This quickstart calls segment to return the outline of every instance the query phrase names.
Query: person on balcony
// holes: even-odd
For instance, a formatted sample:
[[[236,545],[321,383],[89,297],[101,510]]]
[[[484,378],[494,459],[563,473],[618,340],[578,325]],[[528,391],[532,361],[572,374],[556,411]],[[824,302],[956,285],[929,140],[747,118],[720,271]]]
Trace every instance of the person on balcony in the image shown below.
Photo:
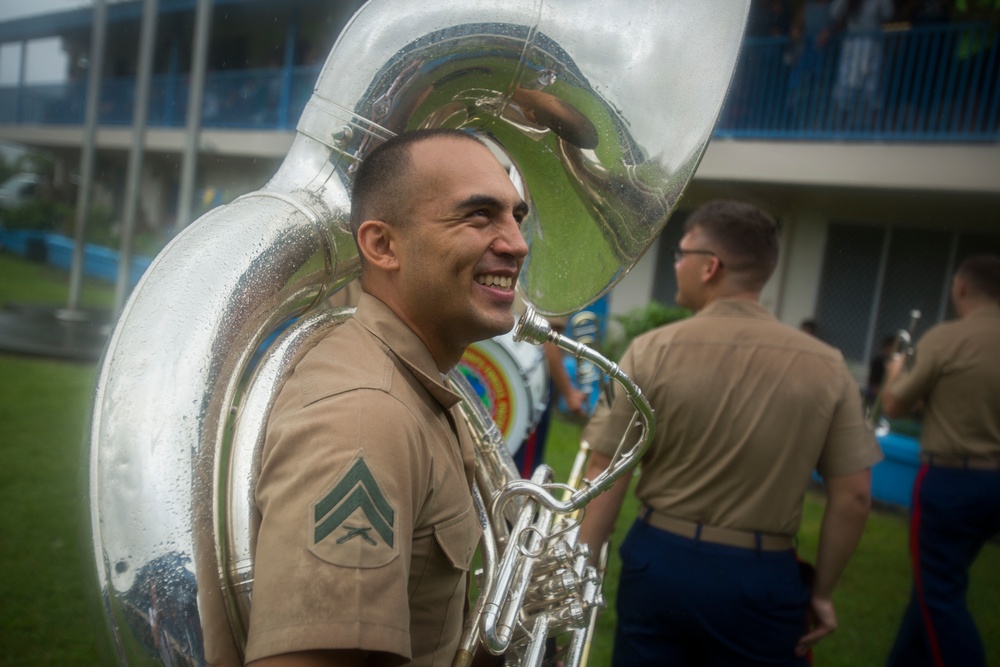
[[[823,45],[832,34],[843,34],[833,93],[833,99],[838,121],[847,125],[842,129],[850,129],[853,123],[866,121],[879,110],[880,102],[878,98],[882,59],[881,25],[893,18],[895,10],[892,0],[833,0],[830,7],[831,23],[820,40]]]
[[[788,108],[795,126],[800,127],[810,118],[810,108],[816,104],[822,73],[827,56],[824,39],[821,44],[821,36],[830,24],[830,0],[807,0],[800,7],[792,24],[788,57],[790,65],[788,92]]]

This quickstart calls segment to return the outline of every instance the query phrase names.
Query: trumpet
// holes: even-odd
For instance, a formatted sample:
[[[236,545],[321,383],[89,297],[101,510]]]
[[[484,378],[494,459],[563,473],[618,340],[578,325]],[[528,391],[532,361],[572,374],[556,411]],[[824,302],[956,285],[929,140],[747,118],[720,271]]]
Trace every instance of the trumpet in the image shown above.
[[[922,311],[915,309],[910,311],[910,319],[906,328],[897,331],[893,347],[893,356],[903,355],[903,369],[910,370],[915,360],[916,353],[913,341],[913,336]],[[883,387],[876,396],[869,410],[868,421],[876,435],[880,437],[886,435],[890,429],[888,421],[880,416]]]
[[[529,481],[519,478],[514,468],[503,461],[506,448],[496,427],[491,428],[480,401],[466,400],[460,405],[474,435],[494,442],[476,442],[478,454],[493,464],[477,468],[476,504],[483,530],[482,547],[483,569],[479,576],[481,590],[467,622],[453,667],[467,667],[481,644],[491,655],[505,654],[506,665],[541,665],[548,636],[570,633],[563,663],[566,667],[584,666],[597,614],[604,605],[601,585],[603,573],[589,563],[590,549],[579,541],[579,527],[585,506],[638,463],[650,444],[654,426],[653,410],[639,388],[616,364],[579,342],[555,332],[530,306],[516,324],[514,338],[540,344],[550,341],[580,361],[590,362],[623,388],[635,409],[633,425],[623,436],[608,468],[591,481],[582,478],[590,452],[587,442],[581,445],[567,484],[554,484],[552,468],[540,464]],[[449,377],[460,394],[472,390],[454,370]],[[630,445],[630,433],[637,439]],[[606,548],[600,562],[606,562]]]
[[[894,354],[902,354],[904,358],[904,368],[908,370],[911,368],[915,360],[916,353],[913,341],[913,337],[916,327],[921,316],[921,311],[915,309],[910,312],[910,320],[907,327],[897,332],[894,350]]]

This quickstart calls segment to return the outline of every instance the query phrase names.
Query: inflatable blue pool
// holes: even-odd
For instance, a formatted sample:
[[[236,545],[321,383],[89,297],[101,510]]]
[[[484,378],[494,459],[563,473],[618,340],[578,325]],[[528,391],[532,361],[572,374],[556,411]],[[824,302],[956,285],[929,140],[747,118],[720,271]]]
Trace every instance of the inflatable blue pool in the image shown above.
[[[910,509],[912,489],[917,472],[920,466],[919,449],[919,442],[915,437],[891,432],[878,438],[885,459],[874,467],[872,473],[872,494],[876,500]]]

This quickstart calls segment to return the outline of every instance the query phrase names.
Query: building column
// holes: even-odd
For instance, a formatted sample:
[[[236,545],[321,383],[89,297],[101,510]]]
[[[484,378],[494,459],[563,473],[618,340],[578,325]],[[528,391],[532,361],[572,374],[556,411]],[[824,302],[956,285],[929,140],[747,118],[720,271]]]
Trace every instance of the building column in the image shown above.
[[[797,327],[804,320],[814,318],[822,270],[828,220],[820,210],[807,210],[797,207],[790,207],[781,214],[782,231],[780,261],[774,276],[765,289],[765,294],[775,301],[769,305],[776,316],[786,324]]]
[[[19,123],[24,122],[22,111],[26,75],[27,53],[27,42],[22,40],[20,46],[18,78],[15,90],[14,122]]]
[[[298,12],[293,10],[290,15],[286,30],[284,58],[282,70],[282,84],[278,110],[277,125],[278,129],[284,129],[288,127],[288,120],[294,65],[295,51],[298,29]]]
[[[166,83],[166,89],[164,95],[163,125],[170,127],[174,125],[176,102],[178,86],[179,52],[178,38],[175,31],[171,37]]]

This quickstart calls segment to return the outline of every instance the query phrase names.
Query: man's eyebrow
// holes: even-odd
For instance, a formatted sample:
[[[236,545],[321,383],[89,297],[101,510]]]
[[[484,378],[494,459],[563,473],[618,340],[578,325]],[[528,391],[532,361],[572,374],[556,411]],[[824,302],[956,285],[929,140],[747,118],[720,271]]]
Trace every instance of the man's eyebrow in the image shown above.
[[[472,195],[457,203],[457,208],[461,209],[482,207],[487,208],[502,208],[502,202],[497,198],[490,195],[482,194]]]
[[[496,197],[489,195],[481,194],[479,195],[473,195],[461,201],[457,204],[457,208],[461,209],[482,207],[487,208],[501,209],[504,208],[504,203]],[[520,202],[514,206],[512,212],[516,214],[519,213],[526,215],[529,209],[528,205],[523,201]]]

